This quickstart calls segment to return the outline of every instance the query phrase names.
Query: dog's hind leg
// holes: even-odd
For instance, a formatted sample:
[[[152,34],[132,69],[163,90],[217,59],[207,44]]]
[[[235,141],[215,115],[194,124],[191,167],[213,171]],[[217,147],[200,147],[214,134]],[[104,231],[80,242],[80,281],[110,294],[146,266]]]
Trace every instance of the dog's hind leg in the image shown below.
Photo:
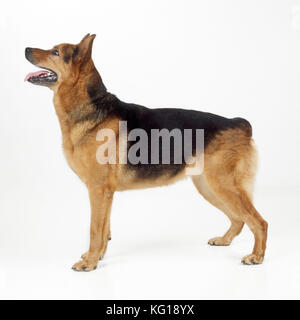
[[[255,239],[255,242],[252,254],[245,256],[242,260],[243,263],[248,264],[257,264],[262,263],[264,257],[266,246],[267,234],[267,230],[268,224],[261,216],[257,211],[253,205],[247,193],[243,188],[230,186],[232,187],[225,186],[218,182],[216,184],[215,180],[212,184],[214,185],[213,189],[220,199],[222,199],[228,208],[238,216],[239,215],[241,220],[247,224],[254,235]]]
[[[216,237],[209,240],[207,244],[218,246],[226,246],[230,244],[235,237],[240,233],[243,227],[244,223],[242,220],[234,216],[221,200],[216,197],[210,189],[204,177],[202,176],[195,176],[191,178],[193,182],[200,194],[210,203],[225,214],[226,214],[230,221],[231,221],[231,225],[227,232],[221,237]]]
[[[222,144],[222,148],[212,150],[208,153],[205,164],[204,177],[209,187],[216,196],[234,215],[238,219],[246,223],[254,235],[255,241],[254,247],[252,253],[243,258],[242,262],[246,264],[257,264],[262,263],[265,254],[266,246],[268,224],[257,211],[252,203],[252,190],[256,167],[256,152],[252,140],[236,132],[230,132],[219,137],[218,145]]]

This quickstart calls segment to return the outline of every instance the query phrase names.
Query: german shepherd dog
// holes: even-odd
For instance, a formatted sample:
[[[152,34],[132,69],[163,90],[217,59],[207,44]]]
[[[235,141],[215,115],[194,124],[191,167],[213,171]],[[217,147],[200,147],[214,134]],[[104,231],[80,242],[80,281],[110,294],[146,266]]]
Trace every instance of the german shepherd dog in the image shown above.
[[[90,239],[89,249],[72,268],[77,271],[90,271],[96,268],[99,260],[104,257],[110,237],[110,214],[114,193],[123,190],[167,185],[186,177],[187,162],[175,163],[173,152],[169,164],[162,163],[160,158],[159,163],[108,163],[100,164],[95,155],[99,146],[97,139],[97,132],[102,129],[110,129],[116,134],[117,151],[123,134],[120,130],[119,121],[126,121],[129,130],[140,128],[149,133],[153,129],[178,129],[182,132],[186,129],[204,129],[204,146],[203,150],[204,167],[201,174],[191,176],[192,181],[199,192],[207,201],[227,215],[231,222],[230,228],[223,236],[209,239],[209,245],[228,246],[241,231],[245,222],[254,235],[255,241],[253,252],[242,259],[243,264],[259,264],[263,262],[266,246],[268,224],[261,216],[252,204],[253,185],[256,171],[257,155],[252,136],[252,128],[247,120],[240,118],[230,119],[209,113],[189,110],[166,108],[150,109],[139,105],[122,102],[114,95],[108,92],[91,58],[94,35],[87,34],[78,45],[62,43],[49,50],[25,48],[26,59],[43,70],[31,73],[26,77],[25,81],[50,88],[54,93],[54,104],[61,128],[64,154],[71,169],[75,172],[88,188],[91,210]],[[195,154],[195,147],[193,143],[193,154]],[[127,141],[126,148],[131,146]]]

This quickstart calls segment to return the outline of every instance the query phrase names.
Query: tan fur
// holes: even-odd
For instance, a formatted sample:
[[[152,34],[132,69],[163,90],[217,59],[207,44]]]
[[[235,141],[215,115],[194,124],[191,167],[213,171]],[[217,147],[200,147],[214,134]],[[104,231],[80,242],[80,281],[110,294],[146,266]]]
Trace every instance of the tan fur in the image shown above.
[[[193,179],[200,193],[211,203],[226,214],[232,222],[231,227],[223,237],[211,239],[209,243],[213,245],[226,245],[230,244],[233,238],[240,233],[245,222],[248,226],[255,236],[255,245],[252,253],[241,260],[246,264],[254,264],[262,262],[265,254],[268,224],[260,215],[252,204],[252,194],[253,186],[257,164],[257,154],[253,140],[248,137],[243,131],[238,129],[232,130],[230,129],[217,136],[214,140],[207,148],[205,154],[205,169],[201,178],[195,178]]]
[[[267,231],[267,224],[261,217],[252,204],[252,197],[253,181],[255,176],[256,162],[257,157],[253,142],[242,130],[236,129],[225,131],[219,135],[215,139],[208,147],[205,153],[204,173],[200,176],[193,176],[192,179],[195,185],[204,198],[217,208],[225,213],[231,221],[231,226],[224,236],[209,240],[210,245],[229,245],[232,241],[242,230],[244,223],[248,225],[255,237],[255,245],[252,253],[241,260],[248,265],[263,262],[266,245]],[[94,178],[92,183],[86,178],[87,184],[97,185],[97,188],[107,190],[109,195],[116,191],[153,187],[171,184],[186,177],[183,172],[175,177],[164,176],[154,180],[145,180],[139,183],[135,178],[134,173],[126,170],[124,165],[101,165],[94,163],[91,167],[91,174]],[[83,146],[74,149],[82,148],[78,155],[78,160],[83,159],[88,162],[95,154],[99,144],[95,143],[95,132]],[[98,258],[103,256],[107,247],[109,228],[103,232],[98,232],[99,236],[104,234],[98,253],[93,255]],[[103,200],[110,209],[111,203],[111,197],[105,197],[101,192],[91,199],[92,204]],[[100,127],[113,128],[117,132],[117,119],[116,123],[106,122]],[[110,211],[104,206],[96,209],[103,212],[103,216],[109,219]],[[75,267],[87,266],[87,260],[82,260]],[[95,242],[97,233],[91,231],[91,242]],[[103,225],[110,226],[104,219],[99,225],[104,229]],[[99,185],[99,181],[105,179],[106,187]],[[85,169],[76,169],[82,173]],[[92,226],[93,224],[93,208],[92,211]],[[94,247],[89,247],[92,252]],[[82,153],[88,152],[88,156]]]

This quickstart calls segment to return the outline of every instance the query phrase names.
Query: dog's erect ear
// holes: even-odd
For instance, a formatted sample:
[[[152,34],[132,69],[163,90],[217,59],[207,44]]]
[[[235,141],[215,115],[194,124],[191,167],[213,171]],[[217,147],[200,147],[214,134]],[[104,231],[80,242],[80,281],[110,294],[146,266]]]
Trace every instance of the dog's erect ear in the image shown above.
[[[90,33],[89,33],[85,35],[81,41],[82,43],[82,41],[90,36]]]
[[[77,57],[83,60],[88,60],[91,58],[93,42],[96,36],[95,34],[90,35],[89,32],[81,41],[77,46],[77,51],[76,53]]]

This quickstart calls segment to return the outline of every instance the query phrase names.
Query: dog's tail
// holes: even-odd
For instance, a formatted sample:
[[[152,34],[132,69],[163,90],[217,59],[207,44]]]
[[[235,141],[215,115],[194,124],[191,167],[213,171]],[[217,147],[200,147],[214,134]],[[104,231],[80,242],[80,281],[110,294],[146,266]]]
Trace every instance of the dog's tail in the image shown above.
[[[246,133],[248,137],[252,137],[252,127],[250,123],[250,122],[243,118],[238,117],[233,119],[236,123],[238,127],[239,127]]]

